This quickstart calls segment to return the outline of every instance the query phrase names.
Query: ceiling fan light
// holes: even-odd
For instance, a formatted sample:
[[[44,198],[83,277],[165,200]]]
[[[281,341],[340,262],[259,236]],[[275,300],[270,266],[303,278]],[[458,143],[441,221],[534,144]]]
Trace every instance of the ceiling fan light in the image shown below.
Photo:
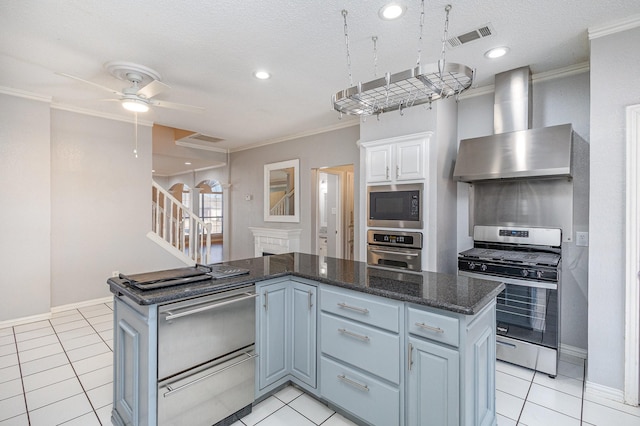
[[[122,106],[126,109],[133,112],[146,112],[150,109],[147,103],[141,100],[137,99],[124,99],[122,102]]]

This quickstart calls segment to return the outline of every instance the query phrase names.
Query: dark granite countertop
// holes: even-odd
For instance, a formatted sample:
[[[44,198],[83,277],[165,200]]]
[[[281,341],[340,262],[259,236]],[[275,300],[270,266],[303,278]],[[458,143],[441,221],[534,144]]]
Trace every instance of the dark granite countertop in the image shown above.
[[[412,273],[398,272],[367,266],[366,263],[299,253],[283,254],[225,262],[225,264],[248,269],[249,274],[223,279],[215,279],[151,290],[141,290],[131,285],[125,280],[118,278],[108,278],[108,283],[112,293],[125,296],[140,305],[160,304],[237,288],[253,283],[290,275],[344,288],[400,301],[423,305],[463,314],[472,315],[477,313],[504,289],[504,284],[494,281],[432,272]]]

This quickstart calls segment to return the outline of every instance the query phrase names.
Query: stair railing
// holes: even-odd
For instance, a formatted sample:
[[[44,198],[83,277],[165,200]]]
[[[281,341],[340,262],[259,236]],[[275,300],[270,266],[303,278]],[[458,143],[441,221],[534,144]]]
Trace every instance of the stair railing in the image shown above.
[[[210,264],[211,232],[211,224],[205,222],[167,191],[155,182],[152,182],[152,232],[162,239],[177,251],[176,255],[181,258],[185,255],[195,263]]]
[[[283,195],[283,196],[270,210],[270,215],[275,215],[279,216],[284,215],[290,215],[290,206],[295,192],[295,188]]]

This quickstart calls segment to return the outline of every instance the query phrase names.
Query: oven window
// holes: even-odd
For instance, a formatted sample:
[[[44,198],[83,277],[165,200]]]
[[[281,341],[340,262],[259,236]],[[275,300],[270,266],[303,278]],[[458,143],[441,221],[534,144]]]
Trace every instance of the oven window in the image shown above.
[[[553,290],[510,284],[506,284],[506,289],[497,296],[497,334],[553,348],[557,346],[558,321],[557,314],[557,290]]]

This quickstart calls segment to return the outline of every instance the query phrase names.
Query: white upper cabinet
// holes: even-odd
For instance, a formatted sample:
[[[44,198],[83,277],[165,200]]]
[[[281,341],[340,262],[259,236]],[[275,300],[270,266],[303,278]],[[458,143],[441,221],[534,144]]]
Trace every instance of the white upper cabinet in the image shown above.
[[[376,141],[361,143],[366,151],[366,167],[367,183],[393,183],[398,181],[421,180],[425,179],[428,150],[427,145],[431,132],[421,134],[405,136]]]

